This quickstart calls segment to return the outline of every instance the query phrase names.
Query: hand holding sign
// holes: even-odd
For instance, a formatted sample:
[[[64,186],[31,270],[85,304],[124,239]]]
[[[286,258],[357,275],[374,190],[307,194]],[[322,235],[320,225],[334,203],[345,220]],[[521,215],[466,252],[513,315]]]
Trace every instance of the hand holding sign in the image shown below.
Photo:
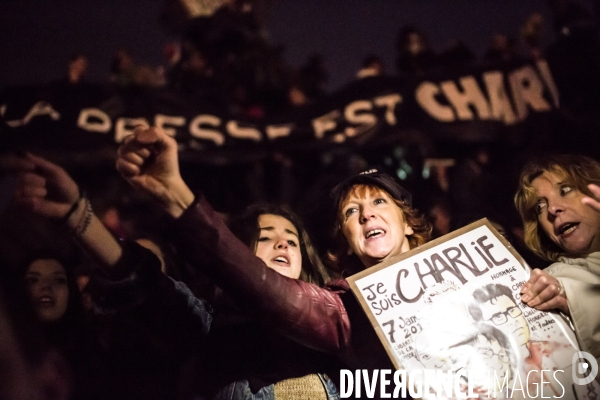
[[[521,300],[531,307],[543,311],[555,309],[559,309],[567,315],[569,312],[567,298],[561,284],[558,279],[541,270],[537,269],[532,271],[529,281],[521,288]]]

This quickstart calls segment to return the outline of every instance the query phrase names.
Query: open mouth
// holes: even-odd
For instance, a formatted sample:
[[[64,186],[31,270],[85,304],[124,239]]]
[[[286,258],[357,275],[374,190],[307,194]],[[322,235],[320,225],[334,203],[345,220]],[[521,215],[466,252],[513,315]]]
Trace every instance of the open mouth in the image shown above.
[[[48,296],[44,296],[40,298],[39,298],[37,302],[39,304],[43,306],[50,306],[54,305],[55,302],[54,299]]]
[[[275,258],[274,257],[273,262],[274,262],[278,264],[285,265],[289,265],[289,260],[287,257],[283,256],[279,256]]]
[[[385,233],[382,229],[376,228],[378,229],[373,229],[367,232],[365,236],[366,239],[369,239],[381,236]]]
[[[558,235],[567,235],[575,231],[577,228],[579,224],[578,222],[569,222],[560,225],[557,230]]]

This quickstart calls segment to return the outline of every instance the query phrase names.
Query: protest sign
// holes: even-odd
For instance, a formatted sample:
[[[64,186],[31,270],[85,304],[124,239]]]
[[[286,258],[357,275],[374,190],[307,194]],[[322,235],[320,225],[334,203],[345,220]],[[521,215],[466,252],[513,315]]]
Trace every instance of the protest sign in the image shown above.
[[[559,314],[535,310],[520,301],[520,290],[529,278],[530,269],[513,247],[496,231],[488,220],[483,219],[404,254],[397,258],[375,266],[348,278],[351,287],[369,318],[389,356],[398,370],[404,369],[410,387],[420,386],[411,395],[424,398],[541,398],[592,399],[590,392],[600,393],[595,382],[588,385],[575,385],[577,372],[573,368],[579,349],[575,336],[567,321]],[[442,385],[447,377],[450,381],[447,386]]]

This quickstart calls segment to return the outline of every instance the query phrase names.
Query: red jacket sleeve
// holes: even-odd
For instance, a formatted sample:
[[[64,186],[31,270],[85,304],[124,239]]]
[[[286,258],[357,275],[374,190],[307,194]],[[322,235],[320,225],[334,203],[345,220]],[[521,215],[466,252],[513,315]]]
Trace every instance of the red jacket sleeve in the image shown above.
[[[179,218],[174,222],[174,234],[178,249],[188,262],[211,278],[235,300],[238,305],[256,318],[263,320],[282,334],[308,347],[321,351],[338,352],[346,348],[350,341],[350,325],[347,313],[339,294],[349,289],[343,280],[336,289],[326,289],[313,284],[286,277],[268,268],[249,248],[236,238],[202,195],[198,195],[194,204]]]

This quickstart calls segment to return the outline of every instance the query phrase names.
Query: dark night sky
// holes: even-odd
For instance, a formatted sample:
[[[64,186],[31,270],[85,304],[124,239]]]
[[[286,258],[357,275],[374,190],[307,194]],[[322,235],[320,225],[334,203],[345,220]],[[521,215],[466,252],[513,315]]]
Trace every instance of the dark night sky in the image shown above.
[[[388,71],[393,72],[395,35],[402,25],[411,24],[422,29],[428,34],[434,50],[441,50],[450,38],[461,39],[479,55],[483,53],[492,32],[503,32],[516,36],[520,25],[533,11],[539,11],[546,19],[546,43],[552,39],[550,15],[544,0],[274,0],[268,22],[268,30],[273,42],[285,45],[285,57],[293,66],[300,66],[311,53],[323,53],[331,77],[329,88],[334,89],[351,79],[365,54],[374,53],[383,57]],[[91,61],[90,81],[103,81],[107,79],[112,53],[120,45],[131,47],[137,59],[155,65],[162,63],[162,47],[170,40],[174,40],[160,26],[158,16],[162,0],[90,0],[86,1],[66,0],[1,0],[0,5],[0,57],[0,85],[48,82],[63,75],[67,57],[77,51],[87,53]]]

